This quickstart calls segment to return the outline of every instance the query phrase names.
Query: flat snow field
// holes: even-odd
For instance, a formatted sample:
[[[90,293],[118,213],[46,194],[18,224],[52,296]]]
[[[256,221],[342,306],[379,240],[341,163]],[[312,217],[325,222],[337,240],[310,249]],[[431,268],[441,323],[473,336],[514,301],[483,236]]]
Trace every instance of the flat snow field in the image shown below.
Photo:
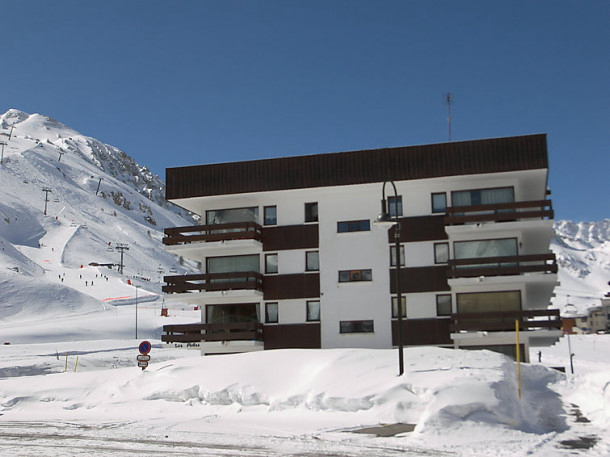
[[[282,350],[201,358],[198,351],[170,347],[153,338],[163,321],[153,303],[140,310],[140,337],[131,336],[135,306],[128,305],[100,312],[36,322],[0,324],[0,339],[17,341],[0,347],[0,456],[125,456],[129,455],[268,456],[507,456],[610,455],[610,335],[571,336],[575,375],[570,374],[566,337],[555,347],[542,349],[542,362],[538,364],[538,349],[532,351],[533,364],[521,365],[522,396],[519,400],[516,364],[504,356],[486,351],[461,351],[428,347],[405,349],[405,375],[397,377],[397,350],[342,349],[328,350]],[[152,342],[150,366],[144,371],[137,367],[138,344],[145,338]],[[109,318],[120,338],[102,340],[103,328],[110,328]],[[63,329],[73,340],[61,341],[58,329]],[[548,366],[567,366],[566,376]],[[28,328],[33,342],[27,343]]]

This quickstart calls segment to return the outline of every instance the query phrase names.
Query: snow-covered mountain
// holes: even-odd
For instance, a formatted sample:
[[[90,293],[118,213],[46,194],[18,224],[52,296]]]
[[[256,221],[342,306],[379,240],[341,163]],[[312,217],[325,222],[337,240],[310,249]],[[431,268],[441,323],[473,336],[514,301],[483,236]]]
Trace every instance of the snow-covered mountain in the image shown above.
[[[70,312],[91,311],[121,298],[125,301],[133,300],[136,290],[127,283],[127,279],[140,287],[140,297],[147,291],[152,300],[160,290],[161,276],[168,271],[185,272],[192,269],[165,252],[161,242],[163,228],[191,224],[191,217],[164,201],[164,182],[119,149],[82,134],[47,116],[11,109],[0,117],[0,143],[4,143],[0,170],[0,317],[53,314],[66,309]],[[554,225],[557,235],[551,246],[558,258],[560,286],[556,288],[553,305],[562,309],[569,303],[582,310],[600,303],[600,298],[610,290],[610,219],[596,223],[559,221]],[[118,264],[121,253],[115,249],[118,242],[129,246],[124,252],[125,275],[121,276],[115,269],[91,267],[89,263]],[[97,287],[101,278],[105,281],[115,281],[112,287]]]
[[[551,244],[551,248],[556,255],[559,268],[559,277],[560,285],[555,290],[554,307],[571,312],[585,312],[587,308],[600,305],[600,299],[610,291],[610,218],[597,222],[585,222],[557,221],[554,226],[556,235]]]
[[[98,309],[120,298],[133,298],[136,291],[126,280],[139,287],[140,299],[154,299],[160,291],[161,276],[169,271],[189,271],[177,258],[165,252],[161,241],[163,227],[191,224],[189,216],[164,201],[164,182],[120,150],[83,135],[53,119],[39,114],[29,114],[13,109],[0,116],[0,146],[2,153],[0,172],[0,319],[15,316],[54,314],[64,311],[85,312]],[[124,275],[120,275],[116,268],[94,267],[89,264],[119,264],[121,256],[116,244],[127,246],[123,249]]]

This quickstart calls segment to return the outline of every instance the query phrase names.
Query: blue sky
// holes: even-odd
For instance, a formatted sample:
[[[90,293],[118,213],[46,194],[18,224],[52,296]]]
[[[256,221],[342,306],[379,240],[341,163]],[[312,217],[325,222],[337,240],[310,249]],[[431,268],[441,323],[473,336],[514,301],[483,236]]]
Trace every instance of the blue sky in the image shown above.
[[[77,130],[120,148],[163,178],[167,167],[439,142],[448,141],[444,93],[452,92],[452,141],[541,133],[548,133],[551,196],[557,219],[598,220],[610,217],[610,171],[610,4],[607,0],[445,1],[377,1],[133,0],[24,0],[0,3],[2,23],[1,112],[11,108],[49,115]]]

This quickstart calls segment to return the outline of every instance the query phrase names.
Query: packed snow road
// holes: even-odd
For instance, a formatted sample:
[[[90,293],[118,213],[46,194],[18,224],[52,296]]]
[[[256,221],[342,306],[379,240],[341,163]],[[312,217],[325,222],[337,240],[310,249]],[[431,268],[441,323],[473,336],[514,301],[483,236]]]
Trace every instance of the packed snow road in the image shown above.
[[[40,456],[51,457],[62,457],[88,455],[99,457],[111,456],[116,457],[140,455],[147,456],[161,455],[172,456],[272,456],[276,455],[321,457],[340,456],[427,456],[431,457],[452,455],[446,452],[432,452],[428,450],[399,446],[396,442],[390,443],[382,439],[377,443],[373,440],[369,440],[365,443],[360,440],[352,440],[347,433],[344,439],[327,441],[315,436],[285,437],[253,437],[233,435],[198,433],[172,433],[163,436],[144,428],[138,430],[137,424],[113,424],[92,426],[70,423],[32,422],[0,422],[0,455],[26,457]]]

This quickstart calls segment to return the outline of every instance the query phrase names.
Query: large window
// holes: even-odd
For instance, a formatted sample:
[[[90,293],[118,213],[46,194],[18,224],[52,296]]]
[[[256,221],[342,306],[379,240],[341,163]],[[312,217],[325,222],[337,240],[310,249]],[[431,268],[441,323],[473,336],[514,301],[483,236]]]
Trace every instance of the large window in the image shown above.
[[[434,258],[435,264],[441,264],[449,262],[449,243],[441,242],[443,243],[434,243]]]
[[[305,222],[318,222],[318,203],[316,202],[312,202],[308,203],[305,203]]]
[[[306,271],[319,271],[319,252],[317,251],[308,251],[310,252],[306,252]]]
[[[455,191],[451,193],[452,202],[452,206],[456,207],[461,206],[466,206],[514,202],[514,191],[513,187],[503,187],[501,188],[480,189],[461,191]]]
[[[260,322],[259,312],[260,308],[258,303],[241,303],[239,304],[213,305],[206,305],[206,323],[223,323],[246,322]]]
[[[277,223],[277,207],[275,206],[265,206],[264,209],[264,225],[276,225]]]
[[[397,303],[398,303],[397,297],[393,297],[391,298],[392,306],[392,318],[397,318],[398,316],[398,307]],[[407,317],[406,310],[407,312],[406,298],[405,296],[401,296],[401,300],[402,306],[401,305],[402,314],[401,318],[405,318]]]
[[[514,291],[489,292],[475,293],[458,293],[456,297],[457,299],[457,307],[458,313],[481,313],[490,312],[513,311],[517,311],[521,310],[521,298],[520,291]]]
[[[309,322],[315,322],[320,321],[320,300],[311,300],[306,302],[306,320]]]
[[[467,259],[493,257],[518,256],[518,244],[516,238],[506,238],[504,239],[495,239],[468,241],[464,241],[454,242],[454,259]]]
[[[247,207],[245,208],[238,208],[226,209],[210,210],[206,211],[206,222],[208,225],[232,223],[237,222],[258,222],[258,207]]]
[[[251,271],[256,272],[260,272],[260,261],[258,253],[253,255],[227,256],[223,257],[207,257],[207,273],[211,274],[216,273],[248,272]]]
[[[360,321],[340,321],[340,333],[370,333],[374,332],[374,324],[373,320],[362,320]]]
[[[396,196],[390,196],[392,197],[388,197],[388,210],[389,216],[394,217],[398,215],[399,217],[403,215],[402,198],[402,196],[394,197]]]
[[[392,266],[396,266],[396,250],[395,246],[391,246],[390,249],[390,265]],[[400,265],[403,266],[405,265],[405,255],[404,246],[400,245]]]
[[[368,281],[372,281],[372,269],[364,269],[362,270],[347,270],[339,271],[339,282],[353,282]]]
[[[448,316],[452,314],[452,301],[451,294],[437,294],[436,297],[436,304],[437,316]]]
[[[361,231],[370,231],[370,220],[358,220],[354,221],[342,221],[337,223],[338,227],[337,229],[338,233],[354,232]]]
[[[432,213],[445,213],[447,204],[446,196],[446,192],[440,193],[431,193],[432,207]]]
[[[265,273],[268,274],[273,274],[278,273],[278,254],[266,254],[265,257]]]
[[[272,303],[266,303],[265,306],[265,323],[278,323],[279,319],[278,318],[278,303],[274,302]]]

